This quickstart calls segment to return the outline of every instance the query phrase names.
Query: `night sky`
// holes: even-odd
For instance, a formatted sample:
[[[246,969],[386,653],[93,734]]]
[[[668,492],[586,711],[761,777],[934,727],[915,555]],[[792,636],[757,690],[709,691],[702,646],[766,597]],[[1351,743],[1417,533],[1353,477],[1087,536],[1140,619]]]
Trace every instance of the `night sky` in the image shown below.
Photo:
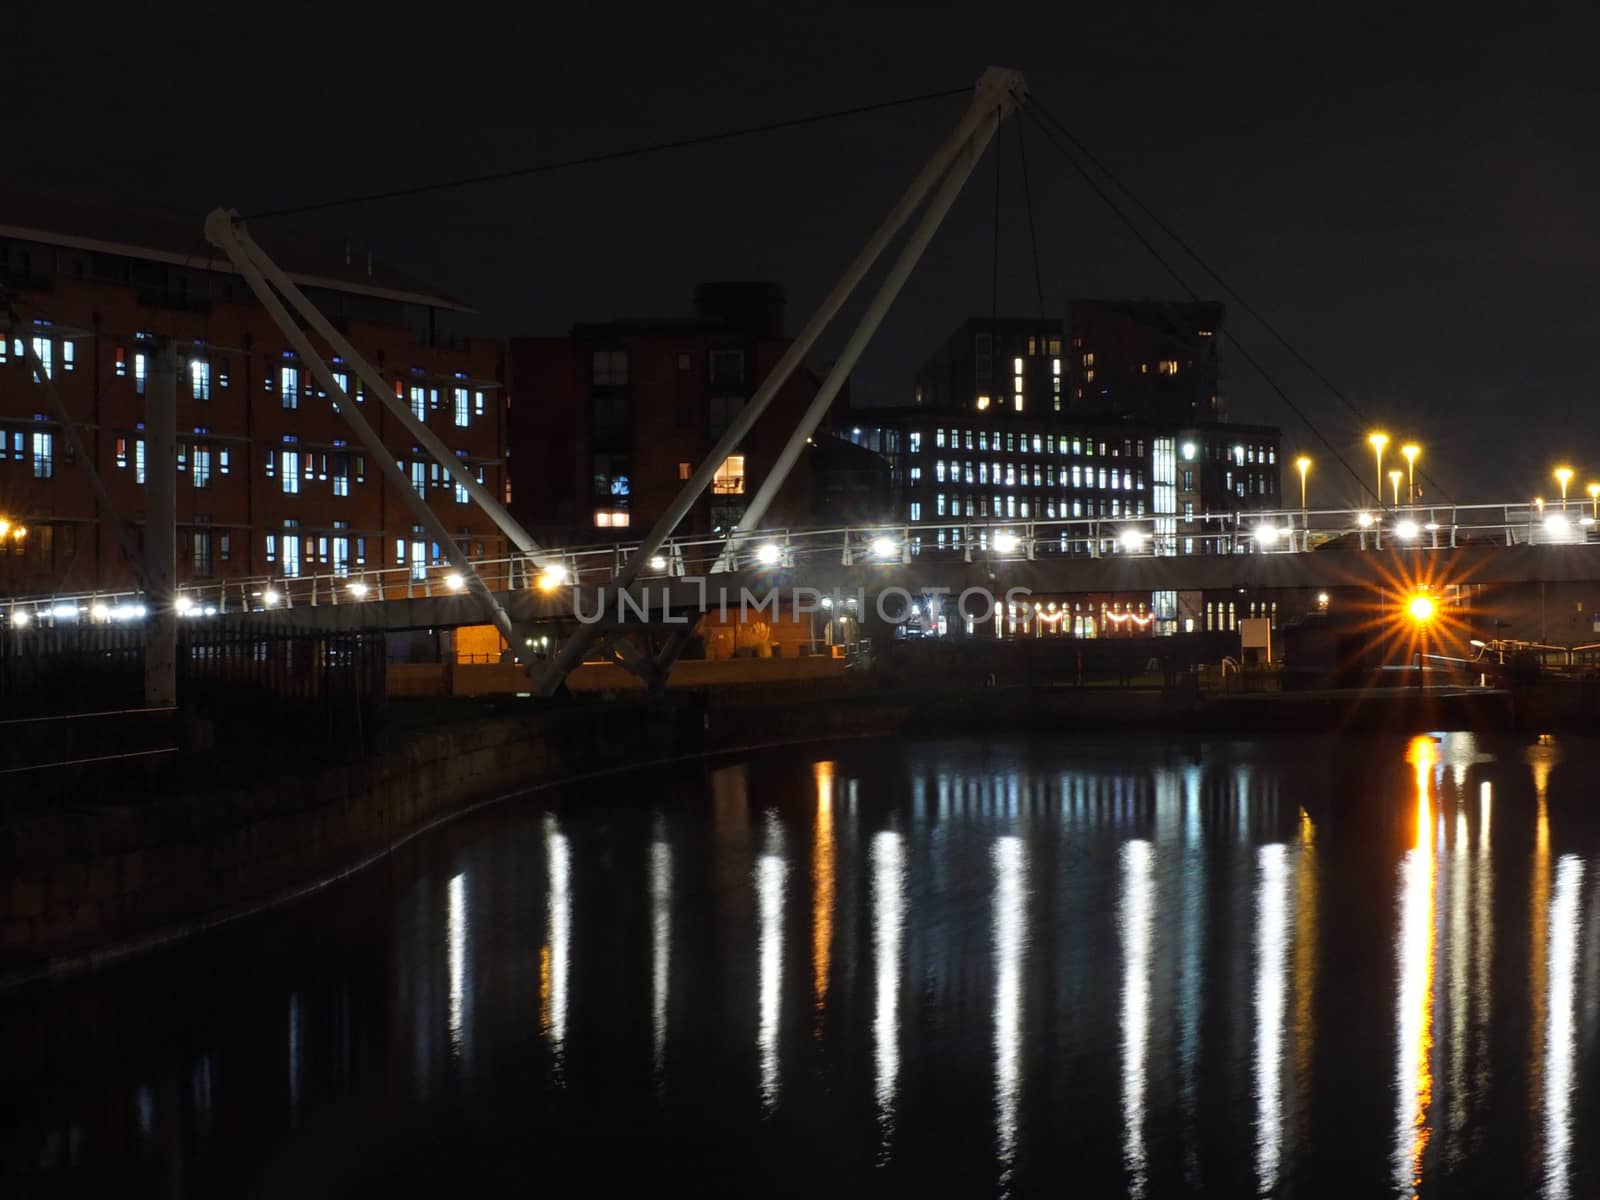
[[[1600,86],[1589,25],[1552,8],[1452,7],[1446,21],[1358,6],[1083,5],[609,4],[478,9],[471,5],[365,6],[348,12],[328,3],[251,6],[247,18],[218,5],[15,5],[0,28],[7,101],[0,113],[6,170],[22,178],[107,190],[201,211],[221,202],[249,212],[612,149],[968,84],[990,63],[1022,69],[1038,97],[1359,405],[1397,436],[1416,436],[1442,487],[1461,499],[1552,494],[1558,456],[1600,479],[1595,411],[1600,225]],[[954,100],[633,161],[297,218],[477,304],[487,333],[561,333],[577,320],[686,313],[696,280],[769,277],[787,285],[793,331],[963,108]],[[913,369],[963,317],[989,313],[995,166],[985,161],[856,375],[855,394],[870,403],[907,399]],[[1026,130],[1048,311],[1079,295],[1181,296],[1175,284],[1029,125]],[[1354,464],[1369,464],[1359,421],[1233,309],[1229,324]],[[1037,312],[1014,128],[1003,137],[1000,312]],[[1310,447],[1326,500],[1339,478],[1326,453],[1235,354],[1225,389],[1234,418],[1282,423],[1288,447]],[[1202,296],[1226,298],[1185,263]]]

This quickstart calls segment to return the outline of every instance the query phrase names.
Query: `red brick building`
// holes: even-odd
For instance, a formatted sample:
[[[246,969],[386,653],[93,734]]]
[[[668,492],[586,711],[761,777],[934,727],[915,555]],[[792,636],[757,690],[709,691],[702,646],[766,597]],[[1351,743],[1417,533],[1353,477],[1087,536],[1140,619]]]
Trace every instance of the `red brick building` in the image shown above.
[[[643,537],[791,345],[784,333],[784,293],[777,284],[721,283],[697,287],[693,318],[631,319],[576,326],[568,336],[513,339],[508,377],[515,396],[508,415],[513,514],[548,544],[582,544]],[[791,377],[743,445],[727,458],[711,487],[679,528],[682,533],[707,533],[736,524],[792,429],[817,392],[821,378],[804,366]],[[810,524],[821,504],[817,480],[821,456],[815,447],[796,465],[762,525]]]
[[[99,521],[90,485],[26,364],[23,339],[32,339],[120,515],[138,533],[144,516],[145,387],[155,346],[164,338],[176,343],[178,359],[178,569],[180,582],[321,574],[350,575],[403,565],[421,577],[444,567],[440,549],[414,527],[409,513],[241,279],[201,235],[202,217],[0,187],[0,276],[19,319],[0,341],[0,517],[28,531],[0,552],[0,595],[123,588],[134,579],[112,532]],[[448,445],[477,470],[493,493],[504,492],[503,352],[497,343],[451,338],[445,327],[470,309],[374,262],[366,250],[287,235],[263,225],[251,233]],[[355,398],[404,469],[473,557],[504,554],[503,536],[352,377]]]

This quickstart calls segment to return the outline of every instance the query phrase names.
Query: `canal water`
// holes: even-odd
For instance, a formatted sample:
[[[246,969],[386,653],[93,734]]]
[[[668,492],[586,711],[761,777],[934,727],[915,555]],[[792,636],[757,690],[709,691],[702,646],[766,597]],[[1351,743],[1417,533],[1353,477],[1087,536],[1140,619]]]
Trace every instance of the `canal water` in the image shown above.
[[[1427,738],[1204,742],[1142,737],[845,743],[610,777],[497,805],[413,842],[379,866],[288,907],[88,979],[0,999],[5,1061],[0,1107],[0,1195],[290,1196],[638,1193],[827,1196],[1599,1196],[1600,822],[1592,803],[1600,750],[1593,742]]]

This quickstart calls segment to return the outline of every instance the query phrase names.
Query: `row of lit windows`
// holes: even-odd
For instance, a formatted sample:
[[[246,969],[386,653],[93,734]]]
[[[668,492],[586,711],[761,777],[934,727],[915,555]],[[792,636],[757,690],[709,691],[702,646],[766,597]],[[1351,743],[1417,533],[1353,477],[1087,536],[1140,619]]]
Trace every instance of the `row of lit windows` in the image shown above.
[[[1239,443],[1229,445],[1221,443],[1209,443],[1202,447],[1193,441],[1185,441],[1181,448],[1181,456],[1184,461],[1193,461],[1202,456],[1216,462],[1233,462],[1235,466],[1256,465],[1276,465],[1276,446]]]
[[[1241,616],[1252,618],[1269,618],[1272,628],[1277,629],[1277,601],[1251,601],[1243,613],[1234,601],[1222,602],[1206,602],[1205,609],[1205,630],[1210,631],[1237,631],[1237,623]]]
[[[961,461],[939,459],[934,461],[934,480],[939,483],[961,482],[1011,487],[1053,487],[1058,484],[1055,464],[1023,464],[965,460]],[[1081,489],[1144,491],[1146,486],[1144,468],[1099,468],[1074,466],[1070,468],[1063,464],[1059,476],[1060,486]],[[922,467],[913,465],[908,472],[908,482],[914,485],[922,481]]]
[[[61,369],[71,373],[76,367],[76,352],[74,343],[69,339],[57,340],[45,335],[37,335],[30,339],[33,352],[38,358],[46,378],[54,378],[58,360]],[[14,359],[17,363],[25,365],[28,360],[27,348],[21,338],[6,339],[0,336],[0,365]]]
[[[44,430],[26,430],[13,427],[9,429],[0,429],[0,463],[11,462],[30,466],[32,479],[47,480],[55,476],[55,433]]]
[[[1120,497],[1079,499],[1054,498],[1034,499],[1012,495],[996,495],[991,499],[988,495],[936,493],[933,500],[932,518],[950,517],[1074,519],[1103,517],[1136,517],[1146,515],[1144,500],[1124,502]],[[922,501],[910,501],[908,515],[912,523],[925,519]]]
[[[1018,433],[1013,431],[936,428],[933,432],[933,445],[937,450],[942,448],[1083,457],[1145,457],[1145,443],[1143,438],[1112,439],[1077,436]],[[908,436],[908,452],[918,453],[922,450],[923,431],[911,431]]]

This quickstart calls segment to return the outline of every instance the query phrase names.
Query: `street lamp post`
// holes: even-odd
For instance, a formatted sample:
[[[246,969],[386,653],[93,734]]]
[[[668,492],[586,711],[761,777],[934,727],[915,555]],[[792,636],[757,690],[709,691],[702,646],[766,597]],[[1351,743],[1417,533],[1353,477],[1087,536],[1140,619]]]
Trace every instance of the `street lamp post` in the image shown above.
[[[1414,471],[1414,464],[1420,452],[1420,447],[1414,443],[1408,443],[1400,449],[1408,464],[1408,505],[1415,507],[1416,497]]]
[[[1436,614],[1436,603],[1428,592],[1418,592],[1411,597],[1407,605],[1407,614],[1413,622],[1418,639],[1417,688],[1420,694],[1424,686],[1424,677],[1426,638],[1427,629]]]
[[[1592,516],[1598,522],[1600,522],[1600,482],[1593,482],[1588,484],[1586,489],[1591,498],[1593,506]]]
[[[1394,469],[1389,472],[1389,477],[1392,485],[1393,505],[1398,510],[1398,490],[1400,481],[1404,473],[1398,469]]]
[[[1553,473],[1559,484],[1561,491],[1563,513],[1567,507],[1567,496],[1569,483],[1575,473],[1569,466],[1562,465],[1558,467]]]
[[[1310,457],[1303,455],[1295,459],[1295,465],[1300,475],[1301,497],[1303,513],[1307,508],[1307,476],[1312,463]]]
[[[1375,432],[1369,436],[1368,441],[1375,451],[1377,487],[1376,492],[1378,503],[1381,509],[1383,473],[1383,451],[1389,440],[1387,433]]]

